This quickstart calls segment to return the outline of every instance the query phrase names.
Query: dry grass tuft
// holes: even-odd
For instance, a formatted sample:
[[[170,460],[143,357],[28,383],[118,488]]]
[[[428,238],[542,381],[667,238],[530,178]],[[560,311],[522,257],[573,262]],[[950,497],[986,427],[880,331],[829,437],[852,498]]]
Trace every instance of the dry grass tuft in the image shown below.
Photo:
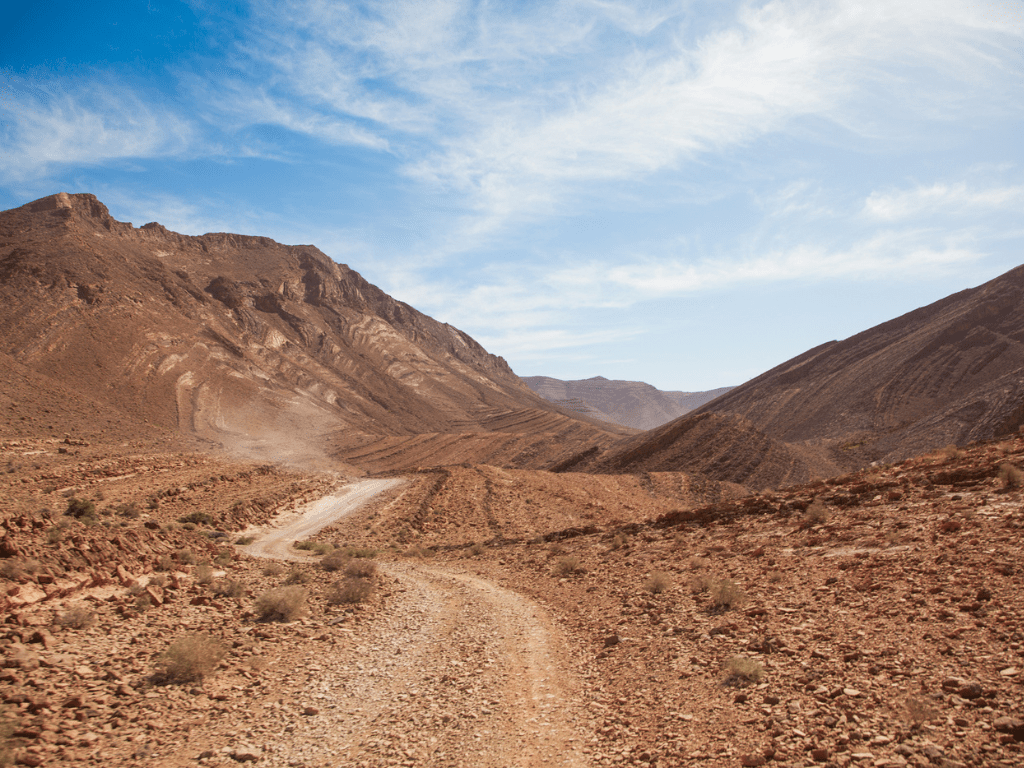
[[[337,549],[324,556],[319,563],[323,569],[331,572],[343,569],[348,563],[350,559],[343,550]]]
[[[211,590],[216,596],[235,598],[241,597],[245,595],[246,591],[243,585],[239,582],[233,579],[223,579],[216,582],[211,585]]]
[[[155,680],[164,684],[193,682],[201,680],[213,671],[226,654],[227,649],[211,637],[203,634],[193,634],[175,640],[158,659]]]
[[[79,606],[71,609],[61,614],[57,620],[57,624],[66,629],[85,629],[90,627],[96,622],[96,616],[95,612],[83,606]]]
[[[746,601],[746,596],[742,589],[735,582],[730,579],[723,579],[713,583],[710,588],[710,592],[713,603],[716,608],[724,610],[729,610],[738,608]]]
[[[567,555],[556,558],[555,567],[556,573],[565,576],[581,573],[586,571],[579,557],[571,555]]]
[[[285,571],[285,567],[281,564],[276,562],[270,562],[262,570],[263,576],[276,577],[282,575]]]
[[[1008,462],[1003,462],[999,468],[999,477],[1003,484],[1003,487],[1007,489],[1015,489],[1021,487],[1024,482],[1024,473],[1016,466]]]
[[[345,573],[347,577],[368,579],[373,578],[377,572],[377,565],[374,560],[356,559],[349,562],[345,569]]]
[[[328,603],[334,605],[363,603],[370,599],[373,593],[374,585],[369,579],[350,576],[333,584],[327,595]]]
[[[666,591],[672,587],[672,581],[671,577],[668,573],[661,571],[653,571],[643,584],[645,590],[653,594],[660,594]]]
[[[726,662],[725,668],[729,676],[729,681],[736,683],[757,683],[764,677],[764,668],[762,663],[758,660],[736,655],[729,658]]]
[[[306,601],[308,597],[308,592],[305,588],[298,586],[285,586],[269,590],[257,599],[253,609],[261,621],[274,621],[291,622],[307,614]]]

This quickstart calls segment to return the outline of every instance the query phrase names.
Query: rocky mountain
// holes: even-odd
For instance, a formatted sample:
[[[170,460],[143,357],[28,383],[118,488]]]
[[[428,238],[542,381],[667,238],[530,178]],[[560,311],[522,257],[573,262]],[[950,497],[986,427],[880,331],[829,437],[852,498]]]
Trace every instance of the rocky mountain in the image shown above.
[[[533,391],[550,401],[588,414],[599,419],[642,430],[649,430],[671,421],[729,391],[731,386],[703,392],[662,391],[644,382],[612,380],[599,376],[583,380],[566,381],[544,376],[533,376],[522,379]]]
[[[490,354],[466,334],[388,296],[345,265],[335,263],[312,245],[285,246],[266,238],[219,233],[190,238],[153,223],[138,227],[115,220],[93,195],[61,193],[0,214],[0,353],[9,356],[21,372],[18,395],[7,382],[8,400],[16,404],[41,387],[74,392],[74,397],[119,414],[109,428],[162,429],[196,436],[230,447],[271,455],[306,450],[325,435],[400,435],[489,431],[483,424],[503,414],[526,411],[547,414],[547,428],[580,430],[580,420],[533,394],[501,358]],[[591,420],[584,428],[590,438],[607,445],[615,436]],[[63,429],[58,408],[44,426],[58,433]],[[41,418],[27,408],[24,418]]]
[[[789,443],[827,446],[837,463],[859,467],[870,461],[892,462],[950,444],[960,445],[1015,433],[1024,423],[1024,265],[978,287],[965,290],[842,341],[834,341],[811,350],[751,380],[701,409],[702,413],[740,415],[766,434]]]
[[[762,489],[827,477],[878,462],[890,463],[952,444],[961,445],[1014,433],[1024,424],[1024,266],[976,288],[966,290],[847,339],[819,346],[720,396],[698,410],[650,432],[624,440],[607,450],[581,454],[555,468],[593,472],[686,471]]]

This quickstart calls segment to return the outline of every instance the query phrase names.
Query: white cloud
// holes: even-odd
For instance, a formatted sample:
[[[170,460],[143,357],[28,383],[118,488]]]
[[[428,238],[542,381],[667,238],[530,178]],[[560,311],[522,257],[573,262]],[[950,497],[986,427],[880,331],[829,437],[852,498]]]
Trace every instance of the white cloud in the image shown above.
[[[193,125],[169,110],[146,102],[132,89],[113,83],[76,84],[73,92],[51,84],[35,83],[31,86],[21,80],[14,80],[0,133],[5,148],[0,157],[0,174],[8,180],[17,182],[46,174],[53,167],[63,165],[91,165],[126,159],[181,155],[192,151],[197,136]]]
[[[865,201],[863,211],[867,216],[884,221],[896,221],[924,215],[937,215],[976,214],[980,211],[1011,210],[1024,213],[1024,186],[1008,186],[981,188],[969,186],[964,182],[950,184],[938,182],[930,186],[920,186],[907,190],[895,190],[887,192],[873,192]]]

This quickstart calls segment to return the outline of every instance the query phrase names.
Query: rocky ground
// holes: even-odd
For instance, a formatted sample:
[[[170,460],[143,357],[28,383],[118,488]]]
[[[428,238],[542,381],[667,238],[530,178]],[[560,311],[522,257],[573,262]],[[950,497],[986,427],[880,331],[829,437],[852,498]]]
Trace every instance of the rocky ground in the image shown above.
[[[140,446],[102,447],[22,440],[2,445],[8,470],[0,558],[5,601],[0,689],[13,759],[24,765],[424,765],[872,765],[1019,765],[1024,737],[1020,564],[1024,506],[1012,472],[999,467],[1024,464],[1024,440],[954,450],[813,485],[736,499],[733,486],[693,486],[681,475],[591,477],[460,467],[418,474],[312,539],[342,547],[333,565],[310,549],[293,550],[291,563],[250,557],[232,542],[338,487],[344,479]],[[209,639],[213,666],[195,680],[168,680],[166,655],[173,641],[197,634]],[[265,593],[284,587],[299,591],[305,615],[266,621]],[[340,602],[337,592],[360,570],[373,591],[358,602]],[[72,498],[89,498],[99,511],[78,521],[62,513]],[[117,511],[133,502],[141,509],[137,518]]]

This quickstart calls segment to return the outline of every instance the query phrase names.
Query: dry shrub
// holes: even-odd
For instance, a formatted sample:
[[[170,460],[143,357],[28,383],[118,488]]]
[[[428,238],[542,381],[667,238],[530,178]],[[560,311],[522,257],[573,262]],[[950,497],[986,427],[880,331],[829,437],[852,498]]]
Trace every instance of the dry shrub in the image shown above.
[[[468,552],[470,556],[478,556],[482,555],[486,551],[486,547],[481,543],[475,543],[469,548]]]
[[[556,572],[561,575],[566,576],[586,572],[579,557],[571,555],[568,555],[556,558],[555,565]]]
[[[628,546],[629,540],[625,535],[620,533],[615,535],[611,540],[609,544],[609,550],[614,551]]]
[[[374,587],[372,582],[368,579],[356,577],[347,577],[342,580],[334,583],[328,591],[327,600],[331,605],[364,603],[372,596]]]
[[[148,580],[148,584],[163,588],[166,585],[169,579],[166,573],[158,573],[150,576]]]
[[[175,569],[175,563],[171,556],[165,554],[158,557],[156,565],[157,569],[161,571],[171,571]]]
[[[938,451],[938,456],[947,460],[952,460],[961,458],[965,455],[964,451],[959,448],[954,444],[950,443]]]
[[[177,552],[176,554],[178,562],[183,564],[190,565],[196,564],[197,560],[195,553],[190,550],[182,549]]]
[[[284,581],[286,585],[306,584],[312,580],[313,576],[312,574],[298,567],[292,567],[289,571]]]
[[[214,579],[214,572],[212,567],[209,564],[205,563],[196,567],[195,572],[195,577],[197,582],[204,585],[211,584]]]
[[[695,593],[701,593],[710,590],[715,583],[715,579],[711,575],[705,574],[698,574],[691,577],[688,582],[691,591]]]
[[[234,579],[222,579],[212,584],[211,590],[216,596],[235,598],[242,597],[246,591],[243,585]]]
[[[270,562],[263,568],[262,572],[264,576],[275,577],[282,575],[285,571],[285,567],[281,564],[276,562]]]
[[[78,606],[63,613],[57,620],[57,624],[63,628],[68,629],[85,629],[92,626],[96,620],[96,615],[93,611],[83,606]]]
[[[1003,484],[1003,487],[1007,489],[1015,489],[1021,487],[1024,482],[1024,473],[1016,466],[1008,462],[1003,462],[999,468],[999,477]]]
[[[212,672],[227,653],[227,649],[210,636],[202,634],[193,634],[174,640],[158,659],[155,680],[162,684],[195,682],[201,680]]]
[[[343,550],[338,549],[331,552],[321,559],[320,563],[321,567],[330,572],[341,570],[346,566],[350,559]]]
[[[410,558],[425,559],[430,557],[434,554],[429,548],[417,546],[414,545],[401,553],[401,556]]]
[[[804,529],[823,524],[828,520],[828,511],[824,504],[816,498],[806,509],[800,524],[800,527]]]
[[[248,535],[237,538],[235,544],[239,546],[246,546],[252,544],[256,540],[256,536],[252,535]]]
[[[728,610],[734,609],[739,607],[746,601],[746,596],[742,589],[735,582],[730,579],[723,579],[714,583],[710,588],[711,597],[715,607],[719,609]]]
[[[261,621],[282,621],[287,622],[295,620],[305,615],[307,611],[306,604],[308,592],[305,588],[298,586],[286,586],[273,589],[261,595],[256,601],[254,610]]]
[[[661,571],[653,571],[643,584],[645,590],[653,594],[660,594],[671,588],[672,584],[672,579],[668,573]]]
[[[354,578],[361,578],[366,579],[373,578],[377,572],[377,566],[375,561],[362,559],[357,559],[349,562],[345,569],[346,576]]]
[[[326,555],[335,550],[335,546],[327,542],[320,542],[309,540],[293,543],[294,548],[303,551],[310,551],[320,555]]]
[[[758,660],[736,655],[729,658],[726,663],[725,667],[731,682],[738,683],[757,683],[764,677],[764,668],[762,663]]]
[[[19,557],[6,559],[0,562],[0,577],[14,581],[18,581],[26,579],[42,571],[42,566],[39,561],[32,559]]]

